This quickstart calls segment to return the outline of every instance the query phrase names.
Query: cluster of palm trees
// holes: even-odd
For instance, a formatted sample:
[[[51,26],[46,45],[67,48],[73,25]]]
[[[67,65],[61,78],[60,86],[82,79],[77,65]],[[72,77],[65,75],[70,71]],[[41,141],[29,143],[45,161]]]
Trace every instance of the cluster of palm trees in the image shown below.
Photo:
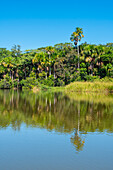
[[[41,81],[41,83],[47,84],[48,81],[54,81],[53,85],[58,86],[64,85],[68,84],[73,81],[88,80],[95,76],[102,78],[106,76],[108,76],[112,77],[113,75],[113,43],[109,43],[105,45],[95,45],[87,44],[86,42],[79,45],[80,40],[84,37],[82,28],[77,27],[75,31],[76,32],[73,32],[70,38],[73,43],[62,43],[54,45],[54,47],[51,46],[39,48],[35,50],[27,50],[23,52],[22,53],[19,45],[15,46],[10,50],[0,48],[0,77],[1,81],[6,79],[6,77],[8,82],[8,78],[11,82],[17,81],[20,84],[21,80],[25,80],[32,75],[35,75],[35,79],[38,81]]]

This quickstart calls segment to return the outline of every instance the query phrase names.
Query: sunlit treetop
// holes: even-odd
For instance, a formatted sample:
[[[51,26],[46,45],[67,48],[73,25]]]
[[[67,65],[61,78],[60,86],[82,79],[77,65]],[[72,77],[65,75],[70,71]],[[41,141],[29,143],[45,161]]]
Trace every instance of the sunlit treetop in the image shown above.
[[[45,48],[46,51],[50,53],[53,53],[54,52],[54,48],[51,46],[49,46]]]
[[[80,42],[83,37],[84,37],[82,28],[76,27],[76,28],[75,32],[72,33],[70,39],[70,40],[75,42],[74,43],[76,46],[79,40]]]

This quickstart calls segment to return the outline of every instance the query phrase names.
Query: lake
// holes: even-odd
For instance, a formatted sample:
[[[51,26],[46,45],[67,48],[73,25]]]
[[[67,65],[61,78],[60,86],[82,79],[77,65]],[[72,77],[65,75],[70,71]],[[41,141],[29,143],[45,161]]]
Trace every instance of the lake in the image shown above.
[[[23,91],[0,90],[0,169],[3,170],[76,170],[113,170],[113,95],[93,94],[62,93],[61,92],[55,93],[51,92],[47,92],[35,94],[30,91],[21,92]]]

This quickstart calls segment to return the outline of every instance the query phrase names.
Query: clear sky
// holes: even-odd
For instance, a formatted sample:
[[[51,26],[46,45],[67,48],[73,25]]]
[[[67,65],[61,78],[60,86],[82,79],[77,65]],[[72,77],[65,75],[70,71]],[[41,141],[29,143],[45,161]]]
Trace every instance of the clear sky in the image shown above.
[[[21,45],[22,50],[29,49],[33,49],[44,46],[53,45],[59,43],[70,42],[70,34],[74,31],[76,27],[82,27],[84,32],[85,38],[81,41],[83,42],[87,41],[88,43],[103,44],[109,42],[113,42],[113,0],[97,0],[93,1],[89,0],[58,0],[29,0],[5,0],[0,2],[0,47],[5,47],[9,49],[15,44]]]

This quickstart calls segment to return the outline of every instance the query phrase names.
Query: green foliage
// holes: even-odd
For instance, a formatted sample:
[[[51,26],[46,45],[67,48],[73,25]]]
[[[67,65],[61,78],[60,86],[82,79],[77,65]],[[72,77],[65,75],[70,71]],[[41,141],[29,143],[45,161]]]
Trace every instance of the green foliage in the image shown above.
[[[12,88],[12,81],[10,77],[9,77],[7,73],[4,77],[5,78],[1,80],[0,83],[0,88],[3,89],[8,89]]]
[[[85,68],[81,68],[80,70],[80,74],[81,80],[85,80],[87,75],[87,69]]]
[[[59,78],[55,80],[55,85],[58,86],[64,86],[65,84],[65,82]]]
[[[27,77],[27,78],[20,81],[20,86],[24,88],[25,89],[31,89],[35,86],[38,86],[38,81],[33,77]]]
[[[51,76],[50,76],[46,79],[44,79],[38,78],[38,82],[41,84],[52,87],[54,86],[54,78],[52,74]]]
[[[86,78],[86,81],[90,81],[91,82],[95,81],[99,81],[99,77],[98,76],[94,76],[88,75],[84,78]]]
[[[108,93],[113,91],[113,83],[109,81],[103,81],[105,80],[97,81],[97,80],[93,82],[77,82],[71,83],[65,87],[66,91],[71,92],[71,91],[75,92],[73,91],[78,92],[95,92],[102,93],[100,92],[104,93]]]
[[[72,43],[62,43],[56,44],[53,48],[52,46],[44,47],[34,50],[26,50],[23,54],[21,51],[19,45],[13,47],[10,51],[6,49],[0,49],[0,88],[33,88],[34,86],[38,86],[38,82],[39,84],[51,87],[56,86],[62,86],[67,85],[75,81],[98,81],[106,77],[113,78],[113,43],[109,43],[105,45],[93,45],[85,43],[81,44],[78,49],[74,48]],[[77,28],[73,35],[72,41],[77,42],[83,37],[83,32],[81,28]],[[79,56],[78,54],[79,51]]]
[[[82,28],[76,27],[75,33],[74,31],[71,35],[71,36],[70,40],[73,41],[74,41],[78,43],[78,41],[82,41],[80,40],[84,37]]]

